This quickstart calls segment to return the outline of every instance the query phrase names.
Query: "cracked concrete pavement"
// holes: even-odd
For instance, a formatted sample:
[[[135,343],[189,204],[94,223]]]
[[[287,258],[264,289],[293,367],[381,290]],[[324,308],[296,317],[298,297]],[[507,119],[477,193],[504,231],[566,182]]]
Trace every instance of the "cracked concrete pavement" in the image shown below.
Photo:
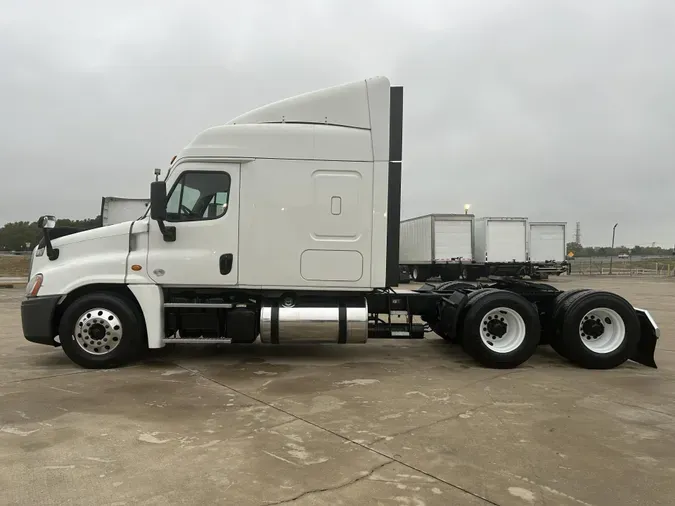
[[[618,291],[638,306],[650,309],[664,332],[657,350],[658,371],[631,363],[609,372],[575,369],[545,346],[523,367],[505,372],[480,368],[457,349],[436,338],[423,341],[372,341],[365,345],[314,347],[182,347],[173,352],[157,354],[139,365],[108,371],[87,371],[73,366],[60,350],[29,343],[22,338],[18,308],[22,290],[0,290],[0,504],[151,505],[181,504],[292,505],[565,505],[671,505],[675,489],[675,325],[670,311],[675,307],[675,284],[666,281],[568,278],[556,282],[564,288],[587,286]]]

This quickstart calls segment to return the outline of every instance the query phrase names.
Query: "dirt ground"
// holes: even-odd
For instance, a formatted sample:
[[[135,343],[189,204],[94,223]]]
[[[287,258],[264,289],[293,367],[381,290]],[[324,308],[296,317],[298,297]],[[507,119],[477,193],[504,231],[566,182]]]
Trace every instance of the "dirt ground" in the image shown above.
[[[498,371],[479,368],[459,350],[436,338],[420,341],[372,341],[365,345],[313,347],[186,347],[133,366],[108,372],[78,369],[57,349],[29,343],[22,338],[18,307],[22,289],[0,290],[0,503],[16,505],[165,505],[178,504],[277,505],[511,505],[672,505],[675,494],[675,363],[675,283],[666,281],[596,278],[560,280],[563,289],[582,285],[617,291],[639,307],[649,308],[663,330],[656,356],[658,371],[632,363],[610,371],[585,371],[566,363],[546,346],[518,370]]]
[[[30,257],[26,255],[12,255],[4,254],[0,256],[0,277],[28,277],[28,269],[30,261]]]

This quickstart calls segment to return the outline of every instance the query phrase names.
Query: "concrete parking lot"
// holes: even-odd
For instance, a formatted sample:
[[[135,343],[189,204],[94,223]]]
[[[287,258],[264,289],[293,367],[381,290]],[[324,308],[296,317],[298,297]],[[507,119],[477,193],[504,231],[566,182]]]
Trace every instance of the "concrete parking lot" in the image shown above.
[[[197,504],[260,505],[268,504],[335,505],[673,505],[675,494],[675,363],[675,283],[669,281],[595,278],[565,278],[555,282],[563,288],[586,286],[613,290],[627,297],[634,305],[650,309],[663,330],[657,353],[658,371],[631,363],[611,371],[586,371],[567,364],[546,346],[518,370],[498,371],[479,368],[459,350],[436,338],[420,341],[372,341],[365,345],[316,347],[188,347],[156,356],[140,364],[112,371],[87,371],[74,366],[60,350],[31,344],[23,340],[18,312],[22,289],[0,289],[0,503],[16,505],[139,505]]]

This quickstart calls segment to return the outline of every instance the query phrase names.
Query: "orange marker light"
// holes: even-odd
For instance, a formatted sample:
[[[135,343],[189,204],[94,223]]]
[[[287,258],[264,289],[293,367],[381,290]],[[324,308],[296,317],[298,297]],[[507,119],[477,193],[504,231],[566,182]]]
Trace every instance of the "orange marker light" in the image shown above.
[[[135,264],[131,266],[131,269],[134,271],[140,271],[142,268],[142,266],[137,264]]]

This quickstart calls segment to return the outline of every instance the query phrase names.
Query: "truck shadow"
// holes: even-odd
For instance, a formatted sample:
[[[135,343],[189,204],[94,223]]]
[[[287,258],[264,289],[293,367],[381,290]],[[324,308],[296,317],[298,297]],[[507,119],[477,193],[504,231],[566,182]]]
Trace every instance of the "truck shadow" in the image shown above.
[[[294,363],[308,365],[326,365],[338,363],[384,363],[401,364],[413,362],[426,363],[430,366],[442,364],[453,365],[464,368],[480,368],[481,366],[465,353],[460,346],[447,343],[440,339],[431,339],[421,342],[379,341],[375,344],[362,345],[314,344],[277,345],[255,344],[238,344],[172,345],[163,349],[151,350],[143,363],[147,364],[188,360],[196,365],[200,363],[209,364],[222,361],[229,363],[246,364],[260,364],[268,362]],[[560,356],[548,346],[539,347],[531,359],[520,366],[561,367],[576,367]]]

